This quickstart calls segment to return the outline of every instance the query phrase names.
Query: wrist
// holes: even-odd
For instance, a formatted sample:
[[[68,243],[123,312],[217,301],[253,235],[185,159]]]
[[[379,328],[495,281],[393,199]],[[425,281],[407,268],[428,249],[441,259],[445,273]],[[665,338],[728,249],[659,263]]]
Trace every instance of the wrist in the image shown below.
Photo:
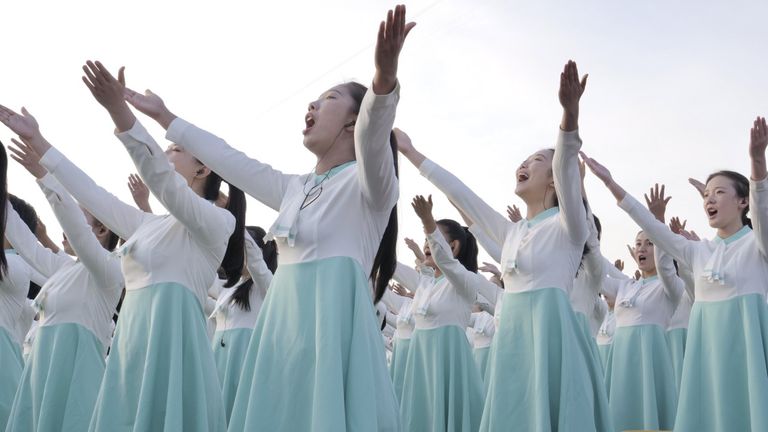
[[[162,127],[167,130],[170,126],[170,125],[177,117],[166,108],[165,108],[153,118]]]
[[[385,95],[391,93],[394,89],[396,85],[396,73],[391,73],[380,71],[378,68],[375,73],[372,88],[373,92],[377,95]]]

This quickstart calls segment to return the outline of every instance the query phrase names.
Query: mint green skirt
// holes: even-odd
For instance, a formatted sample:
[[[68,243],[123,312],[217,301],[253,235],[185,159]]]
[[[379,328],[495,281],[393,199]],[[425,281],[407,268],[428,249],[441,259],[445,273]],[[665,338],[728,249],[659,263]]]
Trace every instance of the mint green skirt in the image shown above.
[[[227,422],[231,416],[232,409],[243,367],[244,362],[252,334],[253,330],[249,328],[238,328],[223,331],[219,331],[215,333],[212,343],[213,352],[218,374],[219,382],[221,387]],[[223,340],[224,346],[221,345]]]
[[[229,426],[229,431],[335,431],[400,431],[397,399],[387,370],[385,351],[372,300],[370,284],[356,260],[346,257],[335,257],[316,261],[294,264],[281,264],[275,274],[259,315],[248,350]]]
[[[578,312],[574,312],[577,320],[579,322],[580,328],[586,339],[591,354],[589,360],[595,363],[594,367],[600,370],[602,375],[604,375],[604,369],[600,352],[598,348],[596,340],[592,335],[588,318],[582,313]]]
[[[452,325],[431,329],[415,329],[412,335],[408,356],[400,408],[404,429],[413,432],[439,432],[443,431],[474,432],[478,430],[483,408],[484,397],[482,379],[474,361],[469,343],[464,329]]]
[[[768,431],[768,309],[765,297],[758,294],[750,294],[723,301],[713,302],[694,302],[690,317],[675,428],[676,432],[738,431],[743,432]]]
[[[87,430],[102,379],[105,366],[103,345],[93,333],[81,325],[72,323],[44,326],[39,328],[15,398],[6,432],[79,432]]]
[[[487,390],[487,386],[485,378],[487,370],[488,361],[490,352],[490,346],[485,347],[473,349],[473,356],[482,380],[484,384],[484,390]]]
[[[4,431],[9,417],[13,401],[20,379],[24,364],[22,359],[21,350],[19,346],[5,329],[0,326],[0,431]]]
[[[226,430],[226,419],[214,361],[206,329],[205,317],[199,302],[190,290],[177,283],[160,283],[137,290],[127,290],[89,430],[95,432],[151,431],[156,432],[218,432]]]
[[[398,401],[402,400],[402,393],[407,357],[410,344],[410,339],[405,339],[395,338],[394,340],[391,357],[390,368],[390,375]]]
[[[672,361],[673,368],[675,376],[675,380],[676,388],[679,389],[681,384],[682,372],[685,350],[687,332],[687,328],[678,328],[666,332],[666,337]]]
[[[597,347],[601,361],[604,372],[607,367],[610,357],[611,349],[613,344],[605,344],[601,345],[597,345]]]
[[[638,326],[617,327],[613,340],[611,357],[606,368],[606,384],[608,388],[609,403],[616,431],[639,429],[644,430],[671,430],[674,423],[677,395],[671,358],[666,342],[664,329],[657,325],[636,325]]]
[[[602,373],[591,359],[592,353],[588,340],[582,331],[564,291],[556,288],[517,293],[504,293],[503,310],[489,356],[487,379],[488,388],[480,431],[497,431],[545,432],[553,431],[613,431]]]

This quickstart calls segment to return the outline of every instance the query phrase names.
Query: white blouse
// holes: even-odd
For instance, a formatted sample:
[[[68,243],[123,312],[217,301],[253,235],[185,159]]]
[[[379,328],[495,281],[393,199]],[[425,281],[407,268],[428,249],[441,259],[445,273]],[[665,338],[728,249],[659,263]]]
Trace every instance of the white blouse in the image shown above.
[[[44,276],[48,278],[35,299],[35,305],[39,313],[39,323],[41,327],[70,323],[82,325],[96,336],[106,350],[110,343],[112,318],[121,295],[124,283],[119,263],[101,244],[94,234],[79,206],[52,175],[46,174],[38,182],[78,258],[77,262],[65,254],[55,253],[39,244],[35,236],[28,228],[15,211],[9,211],[7,237],[21,255]]]
[[[475,349],[485,348],[490,346],[494,336],[496,328],[494,317],[490,314],[484,311],[479,312],[475,312],[471,314],[470,325],[468,330],[468,334],[473,347]]]
[[[29,285],[31,278],[31,269],[22,257],[21,257],[13,250],[6,249],[5,252],[7,264],[7,271],[0,282],[0,328],[4,329],[19,346],[21,350],[22,341],[19,335],[19,325],[26,303],[26,297],[29,290]],[[15,213],[9,203],[6,207],[8,210],[7,214]]]
[[[616,320],[615,315],[613,311],[608,311],[602,324],[597,334],[597,345],[610,345],[613,341],[613,337],[615,333],[616,325]]]
[[[356,163],[327,178],[322,184],[322,190],[314,201],[300,211],[300,206],[307,196],[305,192],[310,181],[318,181],[315,173],[304,175],[287,175],[232,148],[223,140],[179,118],[173,121],[167,131],[167,138],[180,145],[224,178],[261,202],[280,213],[269,234],[278,242],[280,265],[308,262],[333,257],[349,257],[357,261],[367,277],[371,269],[392,209],[398,198],[398,181],[395,173],[393,155],[389,140],[399,96],[398,86],[389,95],[375,95],[370,89],[365,95],[356,121],[355,134]]]
[[[517,223],[513,223],[492,208],[453,175],[430,160],[425,160],[420,167],[420,172],[444,193],[476,224],[486,232],[492,241],[503,245],[500,262],[506,291],[514,293],[549,288],[562,289],[568,296],[580,264],[584,245],[588,235],[585,207],[582,202],[577,154],[582,144],[577,131],[568,132],[560,131],[553,161],[553,175],[556,189],[560,198],[560,206],[546,210],[530,221],[524,219]]]
[[[268,288],[272,280],[273,275],[264,261],[262,251],[248,233],[245,233],[246,261],[248,271],[253,282],[249,296],[250,310],[246,311],[236,304],[232,298],[238,287],[246,280],[242,280],[231,288],[222,288],[217,300],[211,317],[215,317],[217,332],[239,328],[254,328]]]
[[[202,313],[208,290],[215,278],[235,225],[235,218],[231,213],[198,196],[169,162],[164,152],[137,120],[131,130],[116,134],[126,147],[142,178],[152,193],[171,214],[161,216],[143,212],[123,202],[99,186],[55,148],[51,148],[41,159],[41,164],[62,183],[69,192],[102,223],[127,241],[115,254],[120,257],[127,290],[136,290],[160,283],[177,283],[192,291],[200,303]]]
[[[768,230],[765,226],[768,222],[768,178],[760,181],[750,180],[750,210],[754,231],[745,225],[740,231],[725,239],[718,237],[714,240],[690,241],[671,232],[666,225],[656,220],[650,212],[629,194],[619,204],[646,233],[656,246],[661,248],[693,272],[695,283],[695,293],[690,293],[696,302],[722,301],[750,294],[758,294],[765,297],[768,286],[765,282],[768,278],[768,264],[766,252],[768,245]]]

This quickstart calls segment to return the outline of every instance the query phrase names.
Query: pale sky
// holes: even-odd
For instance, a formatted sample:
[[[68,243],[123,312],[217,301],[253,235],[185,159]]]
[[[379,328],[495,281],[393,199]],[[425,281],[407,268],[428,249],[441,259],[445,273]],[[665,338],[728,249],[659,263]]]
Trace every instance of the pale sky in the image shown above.
[[[667,216],[680,215],[703,237],[715,236],[705,220],[700,198],[686,180],[691,176],[702,179],[716,169],[732,169],[749,175],[748,136],[753,117],[768,114],[768,58],[765,54],[767,2],[755,1],[537,2],[428,0],[407,2],[410,18],[419,23],[409,36],[400,59],[401,98],[396,125],[409,133],[418,149],[457,175],[500,212],[509,204],[522,204],[514,194],[514,170],[531,152],[554,145],[561,112],[557,97],[558,75],[568,58],[577,61],[581,73],[591,74],[582,102],[580,130],[586,152],[613,170],[615,179],[638,199],[655,182],[665,183],[672,197]],[[129,87],[154,90],[176,114],[227,139],[230,144],[287,173],[309,173],[315,158],[301,145],[306,105],[329,87],[353,79],[369,85],[373,74],[373,49],[378,23],[395,3],[379,1],[210,2],[192,1],[11,1],[3,6],[4,62],[0,103],[17,110],[25,105],[37,118],[46,137],[105,188],[128,202],[132,202],[125,180],[135,169],[120,142],[112,135],[113,123],[80,81],[81,65],[88,59],[100,60],[113,71],[125,64]],[[593,210],[604,221],[603,252],[609,259],[630,259],[624,245],[633,241],[637,228],[598,181],[590,176],[587,187]],[[448,202],[401,157],[400,235],[423,239],[422,229],[408,202],[416,194],[435,193],[435,217],[459,218]],[[35,206],[56,242],[61,238],[60,229],[33,178],[11,160],[8,188]],[[269,228],[276,213],[250,199],[247,222]],[[163,133],[151,120],[138,116],[164,147]],[[400,260],[409,264],[413,258],[401,242]],[[0,140],[7,144],[13,134],[0,125]]]

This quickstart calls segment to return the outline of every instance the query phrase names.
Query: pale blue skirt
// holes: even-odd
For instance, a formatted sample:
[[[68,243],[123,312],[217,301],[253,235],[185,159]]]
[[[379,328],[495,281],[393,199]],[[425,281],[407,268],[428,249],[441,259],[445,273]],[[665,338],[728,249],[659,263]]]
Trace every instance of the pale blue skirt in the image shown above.
[[[675,376],[675,380],[676,388],[679,389],[681,384],[682,372],[685,350],[687,332],[687,328],[677,328],[666,333],[666,337],[672,361],[673,368]]]
[[[464,329],[453,325],[430,329],[415,329],[412,335],[408,356],[400,408],[404,429],[411,432],[474,432],[478,430],[483,408],[484,397],[482,379],[474,361],[469,343]]]
[[[410,344],[410,339],[395,338],[393,344],[390,366],[390,375],[398,401],[402,400],[402,393],[407,357]]]
[[[0,327],[0,431],[4,431],[9,417],[13,401],[20,379],[23,368],[23,362],[20,348],[10,335],[4,328]]]
[[[43,326],[39,328],[15,398],[6,432],[80,432],[87,431],[102,379],[105,366],[103,345],[92,332],[79,324],[69,323],[50,326]]]
[[[479,372],[482,379],[484,383],[484,394],[487,389],[486,376],[489,356],[490,354],[490,346],[479,348],[473,349],[473,356]]]
[[[604,372],[607,367],[610,357],[612,344],[604,344],[602,345],[597,345],[597,347],[601,361]]]
[[[253,330],[249,328],[238,328],[223,331],[219,331],[215,333],[212,343],[213,352],[218,374],[219,382],[221,387],[227,422],[230,419],[233,405],[242,371],[245,358],[252,334]],[[222,347],[222,340],[224,344]]]
[[[497,431],[545,432],[553,431],[613,431],[601,370],[590,360],[591,352],[588,340],[582,331],[564,291],[555,287],[526,292],[504,294],[503,312],[490,350],[487,379],[488,388],[480,431]]]
[[[137,290],[127,290],[89,430],[101,432],[147,431],[158,432],[218,432],[226,430],[226,419],[214,361],[206,329],[205,317],[199,302],[190,290],[176,283],[160,283]]]
[[[229,426],[229,431],[330,431],[337,432],[400,431],[397,399],[387,370],[385,351],[372,300],[370,284],[356,260],[346,257],[335,257],[311,262],[280,265],[274,276],[258,318],[248,350]]]
[[[747,432],[768,431],[768,310],[765,297],[758,294],[750,294],[723,301],[713,302],[694,302],[691,313],[686,343],[680,394],[674,432],[699,432],[732,431]]]
[[[671,358],[666,342],[664,329],[657,325],[636,325],[638,326],[617,327],[613,340],[611,357],[606,368],[606,384],[608,388],[609,403],[616,431],[631,430],[671,430],[674,423],[677,394]]]
[[[589,361],[594,362],[595,366],[593,366],[601,371],[601,375],[604,375],[604,369],[600,352],[598,348],[596,340],[592,335],[588,318],[582,312],[574,312],[577,320],[579,323],[580,328],[586,339],[589,347],[590,355]]]

